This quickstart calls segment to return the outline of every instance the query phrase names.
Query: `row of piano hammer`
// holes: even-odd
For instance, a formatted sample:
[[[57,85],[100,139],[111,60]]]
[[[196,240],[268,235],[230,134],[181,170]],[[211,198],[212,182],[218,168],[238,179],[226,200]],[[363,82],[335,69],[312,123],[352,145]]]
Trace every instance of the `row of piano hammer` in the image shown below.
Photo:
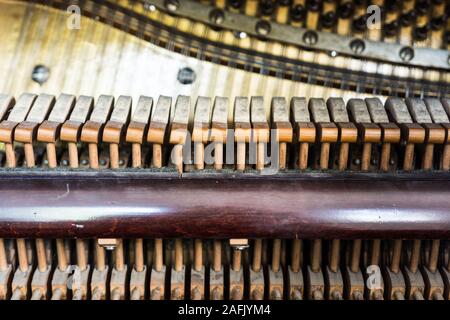
[[[48,168],[58,167],[59,158],[56,147],[59,142],[66,142],[70,168],[80,168],[79,144],[87,146],[90,169],[99,169],[99,147],[109,145],[109,167],[115,169],[123,166],[120,161],[121,147],[131,145],[131,168],[145,167],[142,155],[144,146],[151,146],[152,152],[151,166],[158,168],[169,164],[164,157],[164,150],[170,146],[172,155],[171,162],[181,174],[184,169],[184,145],[188,143],[193,146],[194,154],[193,164],[195,169],[205,169],[205,146],[213,142],[213,166],[217,171],[224,167],[224,146],[231,141],[235,143],[236,151],[233,155],[234,169],[245,170],[249,165],[249,144],[254,144],[256,152],[254,168],[262,171],[267,164],[266,155],[269,144],[277,144],[277,168],[284,169],[289,167],[288,150],[295,153],[295,168],[304,169],[311,167],[310,147],[315,146],[317,160],[312,168],[321,169],[330,169],[330,147],[337,152],[336,167],[340,170],[349,169],[349,150],[354,144],[360,147],[361,158],[358,164],[360,170],[366,171],[374,168],[371,164],[373,145],[381,146],[377,170],[389,171],[392,146],[402,146],[402,162],[396,169],[411,170],[415,168],[415,144],[423,146],[420,170],[438,169],[446,171],[450,170],[450,99],[388,98],[384,105],[379,98],[351,99],[346,103],[340,98],[318,99],[291,98],[290,102],[279,96],[272,99],[268,117],[262,97],[235,97],[232,117],[230,117],[231,100],[223,97],[210,98],[198,97],[194,106],[188,96],[178,96],[174,105],[170,97],[160,96],[155,105],[152,98],[142,96],[133,109],[131,97],[121,96],[114,102],[114,97],[103,95],[94,102],[92,97],[61,94],[58,98],[45,94],[36,95],[24,93],[16,101],[11,96],[0,95],[0,142],[5,143],[6,167],[18,166],[14,148],[15,142],[23,143],[26,167],[33,167],[37,164],[34,146],[38,143],[45,144]],[[434,166],[435,145],[442,147],[438,166]]]

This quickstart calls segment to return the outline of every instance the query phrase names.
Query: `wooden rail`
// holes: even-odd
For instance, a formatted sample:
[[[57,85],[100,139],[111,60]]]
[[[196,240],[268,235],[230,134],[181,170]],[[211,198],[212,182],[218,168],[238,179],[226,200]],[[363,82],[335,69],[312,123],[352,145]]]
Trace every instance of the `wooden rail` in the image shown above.
[[[0,173],[0,237],[67,237],[138,237],[157,238],[161,237],[238,238],[267,237],[296,238],[450,238],[450,175],[445,173],[427,174],[415,173],[403,174],[299,173],[291,172],[269,176],[261,176],[255,173],[186,174],[179,178],[175,172],[125,171],[73,171],[7,170]]]

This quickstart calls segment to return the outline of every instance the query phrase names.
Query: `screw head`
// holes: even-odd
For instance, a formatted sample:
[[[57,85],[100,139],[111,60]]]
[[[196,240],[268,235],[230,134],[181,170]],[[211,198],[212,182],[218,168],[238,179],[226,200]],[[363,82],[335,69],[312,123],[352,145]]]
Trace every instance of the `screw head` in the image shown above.
[[[166,0],[164,4],[168,11],[175,12],[177,10],[178,10],[180,4],[178,0]]]
[[[235,37],[239,39],[243,39],[247,38],[247,33],[242,31],[236,31],[233,33]]]
[[[216,8],[212,10],[211,11],[209,15],[209,19],[212,23],[217,24],[219,25],[223,23],[225,19],[225,15],[223,11],[223,10]]]
[[[350,45],[350,49],[356,54],[361,54],[365,49],[365,44],[363,40],[359,39],[355,39],[351,41],[349,47]]]
[[[178,73],[177,80],[182,84],[188,85],[193,83],[196,79],[196,74],[194,70],[189,67],[183,67],[185,68],[181,68]]]
[[[308,30],[310,31],[306,31],[302,39],[305,44],[310,45],[315,45],[318,41],[318,34],[314,31]]]
[[[414,57],[414,49],[410,47],[404,47],[400,50],[399,55],[399,57],[403,60],[401,61],[407,62],[411,61]]]
[[[47,81],[50,75],[50,70],[47,66],[43,65],[36,65],[33,69],[31,76],[32,80],[36,82],[40,85],[41,85]]]
[[[269,22],[264,20],[261,20],[257,22],[255,26],[255,29],[258,34],[262,36],[266,36],[270,33],[271,29],[271,26]]]

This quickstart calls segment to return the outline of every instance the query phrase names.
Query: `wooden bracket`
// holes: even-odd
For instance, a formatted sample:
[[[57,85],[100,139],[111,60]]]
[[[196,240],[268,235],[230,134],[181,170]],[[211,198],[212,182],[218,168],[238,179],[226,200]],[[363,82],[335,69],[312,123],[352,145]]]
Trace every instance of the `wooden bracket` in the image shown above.
[[[265,290],[264,289],[265,285],[264,284],[264,279],[263,268],[259,269],[261,270],[256,271],[251,268],[250,269],[250,275],[249,279],[250,289],[250,299],[253,300],[263,300],[264,298],[264,294]]]
[[[65,121],[73,107],[75,103],[75,96],[63,94],[61,94],[58,98],[47,120],[44,121],[39,127],[37,134],[37,139],[38,141],[47,143],[47,155],[48,165],[51,169],[57,167],[56,148],[55,144],[59,138],[61,125]]]
[[[147,267],[144,265],[142,270],[138,271],[134,268],[132,269],[130,277],[130,296],[131,300],[143,300],[145,296]]]
[[[434,273],[427,267],[423,267],[423,274],[425,285],[425,299],[430,300],[444,300],[444,291],[445,291],[443,278],[437,269]]]
[[[104,300],[106,299],[107,287],[107,281],[109,272],[109,268],[110,267],[106,266],[103,270],[99,270],[95,268],[94,269],[91,278],[90,289],[91,287],[91,300]]]
[[[38,127],[47,117],[50,110],[53,106],[55,102],[54,96],[44,94],[40,94],[35,101],[30,111],[27,116],[26,121],[22,122],[16,127],[14,137],[15,141],[24,143],[25,156],[27,167],[35,167],[35,157],[33,147],[33,141],[35,140]]]
[[[135,111],[131,117],[131,120],[128,126],[126,133],[125,141],[132,144],[132,167],[137,168],[141,167],[142,163],[142,154],[141,145],[143,144],[149,122],[153,104],[153,99],[149,97],[141,96],[136,107]]]
[[[196,270],[193,268],[191,268],[191,277],[190,296],[191,300],[204,300],[205,298],[205,268],[206,267],[202,266],[201,270]]]
[[[131,97],[125,96],[120,96],[117,100],[112,113],[111,117],[104,127],[103,134],[103,142],[109,143],[109,148],[110,168],[115,169],[119,168],[119,145],[123,140],[125,133],[125,127],[129,120],[131,108],[132,101]]]
[[[302,300],[304,296],[304,287],[303,274],[301,270],[301,268],[298,272],[294,272],[291,267],[290,265],[288,268],[288,276],[287,283],[289,295],[289,300]]]
[[[86,265],[86,266],[85,270],[80,270],[79,282],[77,278],[73,279],[72,284],[72,299],[75,300],[86,300],[87,298],[88,292],[88,288],[90,272],[90,265]]]
[[[28,290],[32,272],[33,269],[31,265],[29,265],[27,270],[22,271],[20,268],[16,269],[12,282],[12,295],[11,300],[25,300],[27,299],[29,294]]]
[[[284,296],[284,287],[283,272],[281,267],[277,272],[274,272],[270,266],[269,265],[268,275],[269,275],[268,279],[269,295],[269,299],[274,300],[283,300]]]
[[[250,110],[247,98],[243,97],[236,97],[234,107],[234,135],[235,141],[237,145],[236,156],[236,169],[242,171],[245,169],[246,161],[246,144],[250,143],[251,137]]]
[[[0,121],[1,121],[5,120],[6,116],[14,105],[15,104],[15,100],[12,96],[1,94],[0,95]]]
[[[204,169],[205,158],[204,155],[204,145],[208,142],[210,130],[211,112],[211,102],[210,98],[202,97],[198,97],[195,108],[194,125],[192,131],[192,141],[194,145],[194,164],[196,169]]]
[[[234,270],[230,267],[229,276],[230,291],[229,294],[230,300],[241,300],[243,299],[244,291],[244,278],[243,269],[241,266],[240,270]]]
[[[170,286],[170,300],[183,300],[185,297],[185,268],[184,264],[180,270],[181,271],[176,271],[173,267],[171,271]]]
[[[31,291],[32,295],[31,300],[46,300],[48,295],[48,285],[50,277],[51,267],[52,266],[48,265],[45,271],[41,271],[37,268],[33,274],[31,285]]]
[[[308,299],[313,300],[323,300],[324,298],[325,285],[322,271],[320,270],[316,272],[313,271],[309,265],[307,268],[307,289]]]
[[[71,168],[78,168],[79,164],[77,143],[78,143],[80,136],[82,127],[92,110],[93,104],[93,98],[86,96],[80,96],[77,101],[70,116],[69,120],[65,121],[61,127],[60,134],[60,140],[68,143],[69,159],[70,164]]]
[[[150,278],[150,299],[153,300],[164,300],[165,296],[165,288],[166,270],[166,266],[163,265],[161,270],[159,271],[158,271],[153,268],[152,267]]]
[[[405,280],[401,271],[396,272],[392,272],[388,266],[385,270],[385,282],[386,286],[385,288],[386,296],[388,300],[404,300],[406,293],[406,287]]]
[[[339,269],[338,268],[336,272],[333,272],[328,266],[325,270],[327,282],[325,296],[328,300],[342,300],[344,296],[344,285],[342,275]]]
[[[153,144],[153,154],[152,165],[157,168],[162,167],[163,161],[162,146],[164,142],[165,138],[167,134],[167,128],[170,114],[171,110],[171,98],[164,96],[160,96],[155,107],[152,112],[151,121],[148,131],[147,140],[148,142]]]
[[[89,149],[89,163],[91,168],[99,168],[98,152],[99,154],[98,145],[101,141],[102,131],[105,123],[109,117],[113,105],[114,99],[112,96],[108,96],[102,95],[98,99],[90,118],[83,126],[81,133],[80,140],[83,142],[88,143]]]
[[[3,121],[0,124],[0,141],[5,143],[12,144],[14,139],[14,131],[17,125],[18,125],[25,120],[27,116],[29,111],[33,105],[37,96],[33,94],[25,93],[18,98],[17,103],[13,107],[11,111],[8,116],[7,120],[3,120],[3,117],[6,115],[6,109],[3,105],[4,111],[2,118]]]
[[[209,283],[210,291],[210,299],[213,300],[223,300],[224,298],[224,270],[222,266],[219,271],[215,271],[211,266],[210,271],[210,279]]]
[[[266,116],[262,97],[252,97],[250,103],[251,118],[252,132],[251,137],[251,141],[256,144],[257,149],[256,162],[256,170],[263,170],[265,163],[265,149],[270,140],[270,131]]]
[[[123,300],[125,299],[125,295],[127,283],[127,272],[128,268],[125,264],[122,269],[123,270],[118,270],[115,268],[112,269],[110,281],[109,286],[111,300]]]
[[[360,270],[353,272],[350,267],[346,266],[346,284],[348,289],[347,298],[347,299],[352,300],[364,300],[364,279]]]
[[[413,122],[407,106],[405,102],[398,98],[388,98],[386,101],[386,108],[389,112],[390,117],[394,120],[401,129],[401,133],[402,139],[406,145],[405,150],[403,166],[403,170],[412,170],[414,161],[414,144],[421,143],[425,142],[425,129],[419,125]]]
[[[272,120],[272,127],[275,131],[275,138],[279,145],[278,149],[279,157],[279,165],[280,169],[286,169],[287,153],[287,143],[291,143],[293,140],[293,129],[291,124],[289,120],[289,108],[284,98],[277,97],[272,99],[272,106],[271,108],[272,112],[271,116]]]
[[[425,285],[421,272],[418,270],[415,272],[410,271],[408,267],[405,267],[404,272],[405,276],[406,288],[407,286],[406,296],[408,300],[424,300],[425,289]]]
[[[63,271],[58,268],[56,268],[52,276],[51,283],[52,296],[51,299],[54,300],[67,300],[68,278],[70,274],[70,266],[67,266],[66,270],[63,270]]]
[[[16,166],[16,157],[13,144],[14,140],[14,135],[15,129],[26,117],[36,98],[36,95],[25,93],[18,98],[17,102],[12,109],[8,116],[7,120],[2,121],[0,124],[0,142],[5,142],[6,162],[6,166],[11,168]],[[6,114],[6,109],[3,105],[5,112]],[[5,115],[4,113],[2,119]]]
[[[178,96],[175,105],[175,109],[173,118],[170,125],[170,130],[169,143],[174,145],[172,152],[172,162],[176,167],[180,175],[183,171],[183,147],[186,142],[189,132],[188,127],[189,123],[190,105],[190,98],[187,96]]]
[[[12,268],[11,264],[8,264],[6,268],[6,269],[0,271],[0,300],[5,300],[9,295],[9,285],[11,280],[12,272]]]
[[[214,166],[216,170],[221,170],[223,166],[223,144],[225,144],[227,140],[227,132],[228,127],[227,123],[228,109],[228,99],[221,97],[216,97],[214,103],[212,118],[211,130],[210,132],[209,141],[215,143],[214,156]]]

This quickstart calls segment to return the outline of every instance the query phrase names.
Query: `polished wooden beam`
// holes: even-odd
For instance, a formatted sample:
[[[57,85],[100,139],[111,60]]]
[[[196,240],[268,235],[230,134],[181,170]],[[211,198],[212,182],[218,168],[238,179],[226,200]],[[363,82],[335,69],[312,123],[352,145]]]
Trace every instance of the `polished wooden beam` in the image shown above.
[[[125,237],[163,238],[176,237],[213,238],[266,237],[289,238],[450,238],[450,175],[443,173],[368,174],[358,173],[302,173],[290,172],[264,177],[256,173],[185,174],[180,178],[176,172],[154,172],[144,169],[121,171],[79,171],[1,170],[0,175],[0,237]]]

